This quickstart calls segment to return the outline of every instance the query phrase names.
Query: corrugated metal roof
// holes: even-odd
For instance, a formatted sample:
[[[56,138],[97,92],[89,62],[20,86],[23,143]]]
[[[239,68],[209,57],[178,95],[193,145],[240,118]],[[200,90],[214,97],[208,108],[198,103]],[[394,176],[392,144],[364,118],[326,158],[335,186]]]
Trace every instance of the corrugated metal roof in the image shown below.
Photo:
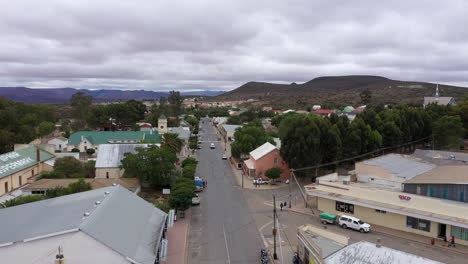
[[[88,140],[93,144],[110,144],[112,140],[138,140],[142,142],[160,143],[160,136],[157,131],[80,131],[72,134],[69,140],[69,145],[78,145],[81,141],[82,136]]]
[[[7,176],[24,169],[32,166],[38,163],[36,154],[37,156],[36,150],[39,149],[40,151],[40,161],[45,161],[50,159],[54,157],[54,155],[48,152],[34,146],[30,146],[25,148],[10,152],[0,155],[0,178]]]
[[[454,99],[453,97],[424,97],[424,105],[427,105],[433,103],[440,105],[447,105],[452,103]]]
[[[234,133],[237,128],[241,128],[243,126],[239,125],[231,125],[223,124],[222,126],[226,132],[230,133]]]
[[[178,138],[179,138],[186,141],[190,138],[190,131],[188,127],[169,127],[168,130],[169,133],[173,133],[178,134]]]
[[[460,166],[441,166],[433,169],[420,175],[416,176],[411,179],[404,182],[405,184],[410,183],[431,184],[468,184],[468,166],[464,165]]]
[[[417,149],[414,153],[413,155],[419,158],[428,158],[432,160],[449,160],[450,156],[453,156],[453,160],[458,161],[463,161],[468,162],[468,153],[455,152],[445,151],[431,150],[427,150]]]
[[[45,200],[7,208],[0,210],[0,245],[12,242],[20,242],[25,240],[42,236],[49,236],[68,231],[81,231],[122,255],[144,264],[153,264],[156,258],[155,250],[159,245],[159,239],[162,233],[166,217],[166,214],[141,198],[120,186],[114,186]],[[90,216],[84,218],[84,212],[89,212]],[[101,201],[100,205],[95,206],[95,201]],[[106,191],[111,192],[107,196],[103,195]]]
[[[432,264],[442,264],[442,263],[412,254],[383,246],[377,248],[376,244],[365,241],[361,241],[350,245],[341,249],[335,253],[325,258],[325,264],[372,264],[376,263],[383,264],[399,264],[403,263]]]
[[[415,176],[419,175],[428,171],[436,167],[434,164],[428,163],[410,156],[408,156],[397,154],[389,154],[383,156],[368,160],[364,161],[363,164],[377,166],[381,167],[400,177],[402,177],[406,179],[410,179]]]
[[[99,149],[99,150],[95,167],[98,168],[116,168],[121,165],[121,161],[124,157],[125,153],[131,153],[136,154],[136,148],[145,148],[149,146],[148,144],[102,144]]]
[[[261,158],[272,151],[278,148],[275,146],[268,142],[267,142],[265,143],[256,149],[250,152],[249,154],[256,160],[260,159]]]

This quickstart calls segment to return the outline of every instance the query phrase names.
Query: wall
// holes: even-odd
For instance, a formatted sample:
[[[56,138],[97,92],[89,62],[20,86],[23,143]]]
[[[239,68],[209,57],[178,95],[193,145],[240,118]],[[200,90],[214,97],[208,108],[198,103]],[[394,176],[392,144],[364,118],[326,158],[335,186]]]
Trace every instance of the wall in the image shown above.
[[[317,207],[320,211],[335,214],[340,215],[344,214],[356,217],[363,221],[368,223],[385,227],[410,233],[416,234],[433,238],[438,238],[438,223],[431,221],[430,233],[428,232],[411,228],[406,226],[407,220],[407,216],[388,212],[384,213],[386,214],[376,212],[375,209],[354,205],[354,214],[346,213],[335,210],[337,201],[319,197],[317,199],[318,206]],[[447,225],[447,231],[446,229],[447,238],[449,238],[451,232],[450,225]],[[458,244],[468,245],[468,241],[465,241],[458,239]]]
[[[119,178],[123,176],[124,170],[119,168],[96,168],[96,177],[94,178],[107,178],[107,176],[106,172],[109,172],[109,178]]]
[[[269,169],[274,167],[278,167],[282,169],[282,173],[280,177],[280,179],[284,180],[289,178],[290,176],[289,168],[288,166],[280,156],[280,152],[277,148],[269,153],[258,160],[255,161],[255,173],[258,175],[264,176],[264,173]],[[277,158],[277,164],[274,164],[274,159]]]
[[[0,179],[0,196],[6,194],[5,189],[5,182],[8,182],[8,192],[10,192],[28,183],[28,179],[29,179],[35,176],[38,176],[42,170],[42,166],[41,165],[37,164],[33,166],[22,170]],[[22,183],[20,186],[19,179],[20,176],[22,176]],[[34,175],[32,172],[34,169]]]

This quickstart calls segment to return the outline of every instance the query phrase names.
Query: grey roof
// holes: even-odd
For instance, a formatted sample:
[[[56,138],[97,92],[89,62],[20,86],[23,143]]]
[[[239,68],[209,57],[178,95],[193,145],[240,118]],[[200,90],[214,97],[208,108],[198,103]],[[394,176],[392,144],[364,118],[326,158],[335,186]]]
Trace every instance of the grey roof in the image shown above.
[[[159,247],[159,242],[163,231],[165,220],[167,215],[163,212],[125,188],[118,185],[114,187],[108,187],[26,204],[3,209],[0,209],[0,245],[15,242],[19,242],[34,238],[38,239],[66,232],[81,231],[122,255],[144,264],[153,264],[156,258],[155,249]],[[84,212],[89,212],[90,216],[84,218]],[[95,201],[101,201],[100,205],[95,206]],[[109,195],[103,195],[107,191]]]
[[[95,167],[98,168],[116,168],[121,165],[121,161],[124,157],[125,153],[136,153],[136,148],[146,148],[150,144],[104,144],[100,145]]]
[[[401,251],[383,246],[377,248],[376,244],[364,241],[362,241],[350,245],[329,256],[324,259],[326,264],[375,264],[373,263],[386,264],[414,263],[421,264],[442,264],[442,263],[422,257]]]
[[[428,150],[424,150],[418,149],[414,152],[413,156],[435,164],[440,166],[441,165],[461,165],[468,164],[468,153],[452,152],[446,151]],[[454,158],[455,159],[449,159],[449,158],[452,154]]]
[[[424,105],[429,105],[427,104],[434,103],[440,105],[456,104],[453,97],[424,97]]]
[[[398,176],[407,179],[407,180],[430,170],[436,167],[435,165],[410,156],[398,154],[390,154],[368,160],[362,162],[367,165],[372,165],[381,167]]]
[[[231,125],[223,124],[222,126],[226,132],[230,133],[234,133],[237,128],[242,127],[241,125]]]
[[[169,133],[173,133],[178,134],[178,138],[179,138],[187,142],[190,137],[190,130],[186,127],[169,127],[168,130]]]

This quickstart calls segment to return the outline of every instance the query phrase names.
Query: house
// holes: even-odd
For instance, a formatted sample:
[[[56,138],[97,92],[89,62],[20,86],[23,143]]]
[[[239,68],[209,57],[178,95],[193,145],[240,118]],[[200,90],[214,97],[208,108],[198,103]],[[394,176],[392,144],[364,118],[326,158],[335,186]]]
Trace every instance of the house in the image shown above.
[[[234,134],[237,128],[242,128],[242,126],[240,125],[230,125],[224,124],[222,125],[221,125],[219,130],[221,135],[227,143],[227,141],[233,141],[234,139]]]
[[[320,110],[321,108],[321,106],[319,105],[313,105],[312,108],[312,110],[316,111],[314,110]]]
[[[330,109],[318,109],[320,110],[315,110],[314,113],[321,116],[329,116],[333,113],[337,111],[336,110]]]
[[[56,259],[63,254],[63,260],[72,263],[88,263],[113,264],[134,263],[149,264],[160,263],[161,258],[165,256],[168,242],[165,238],[165,231],[167,214],[121,186],[118,185],[39,201],[7,208],[0,210],[0,253],[3,263],[25,264],[34,263],[42,264],[59,263]]]
[[[75,148],[82,152],[86,152],[88,148],[92,148],[99,152],[99,146],[103,144],[129,144],[152,143],[160,143],[160,136],[158,132],[152,130],[150,131],[82,131],[73,133],[70,137],[69,142],[67,148],[68,151],[72,151]]]
[[[190,129],[187,127],[169,127],[168,129],[168,133],[172,133],[177,134],[179,139],[181,139],[187,145],[190,137]]]
[[[437,83],[435,96],[431,97],[424,97],[423,107],[426,108],[429,104],[446,105],[456,105],[456,102],[454,98],[452,97],[440,97],[439,94],[439,88]]]
[[[66,150],[68,142],[68,139],[64,137],[57,137],[48,141],[47,144],[53,145],[55,147],[55,151],[61,151]]]
[[[163,134],[167,133],[168,121],[165,115],[161,115],[158,119],[158,133],[162,135]]]
[[[321,211],[337,215],[344,214],[351,215],[371,224],[399,231],[405,233],[426,236],[429,242],[431,238],[438,239],[453,236],[457,239],[457,244],[468,245],[468,236],[464,235],[468,232],[468,203],[459,202],[412,194],[371,187],[367,184],[348,182],[335,182],[322,181],[305,186],[307,197],[308,205]]]
[[[150,123],[142,123],[138,124],[140,128],[140,131],[150,131],[154,128],[153,127]]]
[[[280,155],[279,149],[275,146],[268,142],[267,142],[249,153],[249,159],[244,161],[243,169],[246,175],[250,177],[257,178],[266,178],[265,173],[268,169],[276,167],[281,168],[282,172],[279,179],[285,179],[290,177],[289,168],[287,164]]]
[[[126,153],[137,153],[137,148],[145,148],[149,146],[148,144],[102,144],[101,147],[101,151],[98,153],[95,167],[96,169],[96,178],[119,178],[123,176],[124,170],[120,168],[121,162],[124,158]]]
[[[54,188],[61,187],[65,188],[70,184],[78,181],[78,179],[66,178],[68,179],[40,179],[22,188],[22,195],[27,195],[46,194],[48,190]],[[96,189],[113,186],[117,184],[124,187],[132,192],[138,193],[140,190],[140,182],[138,178],[116,178],[112,179],[100,178],[95,178],[93,179],[87,178],[83,180],[90,184],[92,189]]]
[[[7,194],[18,189],[26,184],[34,177],[38,176],[43,171],[49,171],[53,169],[49,165],[45,164],[46,161],[52,159],[54,155],[35,146],[28,147],[17,150],[0,155],[0,196]]]
[[[355,163],[355,169],[358,182],[365,183],[376,187],[399,191],[403,191],[403,183],[411,178],[429,171],[436,167],[436,165],[414,157],[409,155],[395,154],[388,154],[386,155]]]

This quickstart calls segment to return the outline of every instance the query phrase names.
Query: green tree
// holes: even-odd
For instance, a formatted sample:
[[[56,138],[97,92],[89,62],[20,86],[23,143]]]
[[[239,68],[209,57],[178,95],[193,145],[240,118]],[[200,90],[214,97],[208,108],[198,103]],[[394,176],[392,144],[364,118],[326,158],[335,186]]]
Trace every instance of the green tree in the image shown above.
[[[175,180],[174,184],[172,184],[171,189],[171,194],[169,199],[169,203],[171,207],[175,208],[177,210],[182,212],[186,210],[190,207],[192,198],[195,196],[195,184],[193,179],[189,179],[184,177],[182,177]]]
[[[39,201],[44,199],[44,196],[40,195],[26,195],[28,196],[23,196],[17,197],[13,199],[6,201],[0,204],[0,208],[4,208],[11,207],[19,205],[28,203],[33,202]]]
[[[265,176],[272,180],[275,180],[279,178],[282,172],[282,169],[277,167],[274,167],[269,169],[265,172]]]
[[[227,120],[227,124],[236,125],[240,125],[242,122],[240,117],[238,116],[230,116]]]
[[[60,158],[56,159],[54,166],[54,170],[55,170],[61,174],[66,178],[85,177],[86,173],[83,168],[83,166],[81,162],[73,157],[62,157],[64,158]]]
[[[42,137],[47,135],[51,133],[55,130],[55,124],[51,122],[48,122],[44,121],[39,124],[39,135]]]
[[[137,177],[142,181],[150,184],[153,188],[158,189],[169,184],[173,181],[175,174],[175,164],[178,159],[174,151],[165,146],[160,148],[154,145],[152,145],[146,148],[136,148],[137,153],[125,153],[125,158],[120,162],[122,163],[121,168],[125,170],[125,177]]]
[[[231,147],[231,153],[233,157],[237,158],[241,158],[242,155],[246,155],[253,150],[265,143],[268,142],[275,144],[271,136],[269,136],[261,125],[262,124],[258,125],[258,123],[253,122],[248,125],[238,129],[234,134],[235,140]]]
[[[197,165],[198,163],[198,162],[195,158],[191,157],[189,157],[183,160],[181,165],[182,167],[183,168],[187,166],[188,165]]]
[[[190,164],[183,167],[183,174],[182,172],[183,177],[190,178],[188,179],[193,179],[195,175],[196,171],[196,164]]]
[[[444,116],[437,120],[433,124],[433,130],[434,138],[437,144],[446,149],[459,149],[461,145],[461,141],[463,134],[463,127],[462,122],[460,116]]]
[[[15,142],[15,137],[14,133],[1,129],[0,130],[0,154],[14,150],[12,149],[13,145],[11,144]]]
[[[78,119],[82,126],[83,127],[84,127],[86,118],[91,107],[93,98],[89,95],[87,95],[83,92],[78,92],[74,94],[73,94],[71,98],[71,104],[73,112],[73,116],[77,119]]]
[[[92,155],[96,152],[95,151],[93,148],[88,148],[86,151],[87,154],[91,156]]]
[[[84,164],[84,168],[86,172],[86,177],[89,178],[95,178],[95,173],[96,169],[95,166],[96,162],[95,160],[89,160],[88,162]]]
[[[359,95],[361,99],[361,103],[364,105],[366,105],[370,104],[372,96],[372,92],[368,89],[366,89],[359,94]]]
[[[168,147],[168,148],[172,149],[175,153],[179,153],[181,151],[184,144],[182,140],[178,137],[178,134],[174,133],[167,133],[163,135],[162,146]]]

